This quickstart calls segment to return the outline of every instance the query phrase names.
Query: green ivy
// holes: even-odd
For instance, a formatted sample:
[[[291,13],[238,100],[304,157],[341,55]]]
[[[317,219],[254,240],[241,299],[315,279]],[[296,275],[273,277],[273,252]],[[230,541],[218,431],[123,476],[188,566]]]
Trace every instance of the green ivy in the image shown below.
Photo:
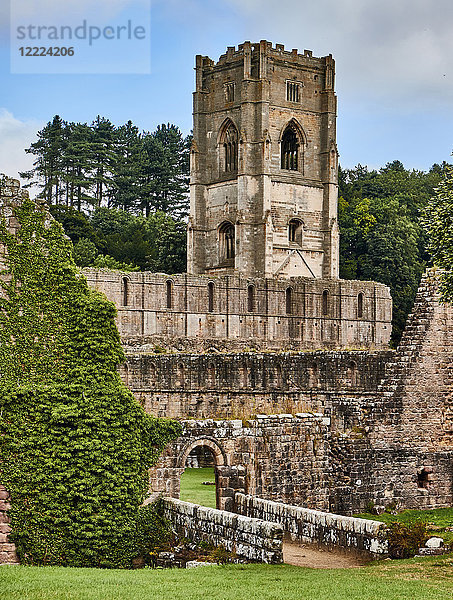
[[[115,306],[102,295],[91,290],[73,262],[70,241],[64,236],[61,226],[30,200],[25,200],[13,210],[20,227],[14,236],[8,229],[5,218],[0,223],[0,243],[4,249],[1,274],[0,323],[0,479],[11,494],[11,535],[23,563],[77,566],[103,566],[128,567],[142,549],[143,541],[138,542],[137,529],[144,518],[140,506],[147,490],[147,469],[155,463],[160,453],[169,441],[180,434],[180,424],[147,415],[120,379],[117,368],[124,358],[115,321]]]

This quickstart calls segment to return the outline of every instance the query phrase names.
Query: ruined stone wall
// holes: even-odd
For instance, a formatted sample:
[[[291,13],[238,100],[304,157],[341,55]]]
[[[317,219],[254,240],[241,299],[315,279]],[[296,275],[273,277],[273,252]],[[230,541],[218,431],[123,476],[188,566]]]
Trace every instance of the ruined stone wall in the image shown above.
[[[430,271],[422,279],[412,313],[409,318],[399,347],[386,363],[385,374],[368,406],[367,412],[362,415],[362,427],[355,432],[332,439],[331,448],[332,463],[341,474],[331,496],[331,509],[346,513],[362,510],[372,501],[380,511],[386,507],[422,509],[453,505],[453,438],[452,411],[453,311],[451,305],[441,304],[438,299],[436,274]]]
[[[376,491],[376,501],[380,503],[394,501],[411,508],[444,506],[453,503],[453,306],[440,303],[437,292],[438,282],[435,271],[425,273],[419,288],[412,313],[409,317],[399,348],[393,359],[387,364],[386,376],[378,390],[378,400],[370,416],[374,424],[370,434],[370,443],[376,455],[376,468],[372,474],[375,481],[386,481],[387,487]],[[390,456],[394,465],[393,470],[386,468]]]
[[[9,493],[3,485],[0,485],[0,564],[18,564],[19,560],[16,551],[15,544],[10,541],[8,536],[11,531],[10,523],[10,519],[8,515],[8,512],[10,508],[9,497]]]
[[[416,302],[397,352],[378,353],[328,352],[291,354],[181,355],[129,357],[128,369],[130,384],[149,410],[177,415],[178,410],[195,417],[230,416],[256,412],[270,412],[276,408],[286,412],[311,411],[319,413],[325,427],[322,464],[309,452],[304,463],[285,463],[285,456],[298,451],[300,447],[281,444],[278,436],[274,437],[267,453],[251,450],[267,436],[265,428],[247,433],[239,423],[235,431],[225,431],[225,443],[228,448],[227,438],[235,441],[229,448],[230,464],[236,467],[236,489],[243,487],[245,492],[269,499],[347,514],[363,511],[373,505],[379,510],[387,508],[432,508],[452,505],[453,500],[452,389],[453,339],[453,314],[451,306],[438,303],[435,278],[427,275],[422,282]],[[257,466],[249,467],[242,452],[234,454],[239,445],[247,446],[246,457],[253,456]],[[151,372],[156,389],[146,391],[140,385]],[[306,479],[317,478],[317,484],[302,490],[300,482],[305,474]],[[260,462],[264,465],[267,478],[257,477]],[[319,504],[312,492],[317,488],[323,492]],[[225,485],[233,490],[225,478]]]
[[[263,415],[243,424],[240,420],[222,421],[183,421],[183,435],[168,446],[151,472],[151,490],[169,496],[179,498],[180,486],[180,477],[184,470],[187,457],[195,446],[207,446],[214,454],[218,497],[218,508],[232,510],[234,506],[234,492],[238,491],[271,499],[323,509],[328,509],[328,425],[320,415],[303,414],[296,416],[282,414],[269,416]]]
[[[117,323],[124,346],[152,349],[156,345],[176,351],[195,351],[216,349],[238,351],[250,348],[273,350],[291,350],[330,348],[387,348],[391,330],[391,299],[388,287],[382,284],[358,281],[318,280],[297,278],[288,280],[246,279],[239,276],[216,277],[143,273],[128,273],[91,269],[83,269],[90,286],[104,293],[118,308]],[[362,310],[358,310],[360,293]],[[210,302],[210,283],[213,297]]]
[[[370,352],[343,351],[337,352],[212,354],[128,354],[126,363],[120,368],[123,379],[148,412],[155,415],[176,418],[247,418],[258,413],[271,413],[321,412],[334,419],[332,428],[342,431],[361,425],[362,414],[367,407],[385,373],[385,366],[392,356],[392,351]]]
[[[235,493],[235,509],[238,514],[260,519],[266,521],[280,524],[283,528],[284,532],[289,534],[291,539],[306,543],[316,544],[330,548],[340,548],[350,552],[365,555],[371,558],[384,558],[387,554],[387,543],[383,538],[384,524],[380,522],[328,513],[271,501],[256,497]]]
[[[163,498],[164,516],[168,518],[173,528],[179,536],[198,543],[202,541],[223,547],[228,551],[252,561],[276,564],[283,562],[283,531],[281,525],[246,516],[242,516],[229,512],[205,507],[171,498]]]

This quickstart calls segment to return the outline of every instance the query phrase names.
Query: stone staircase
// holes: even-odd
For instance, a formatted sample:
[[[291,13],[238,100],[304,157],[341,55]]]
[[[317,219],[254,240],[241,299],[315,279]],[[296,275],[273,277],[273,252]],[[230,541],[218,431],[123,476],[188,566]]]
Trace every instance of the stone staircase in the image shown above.
[[[394,358],[386,367],[386,374],[378,389],[385,397],[389,398],[399,391],[404,385],[405,379],[412,367],[417,361],[425,341],[426,335],[432,323],[437,296],[438,282],[434,274],[428,271],[423,276],[419,286],[414,304],[413,311],[408,317],[407,323]]]
[[[19,564],[19,560],[16,551],[15,545],[9,542],[8,536],[11,530],[9,525],[10,521],[8,514],[8,511],[10,507],[9,500],[9,494],[4,486],[0,485],[0,564],[3,565]]]

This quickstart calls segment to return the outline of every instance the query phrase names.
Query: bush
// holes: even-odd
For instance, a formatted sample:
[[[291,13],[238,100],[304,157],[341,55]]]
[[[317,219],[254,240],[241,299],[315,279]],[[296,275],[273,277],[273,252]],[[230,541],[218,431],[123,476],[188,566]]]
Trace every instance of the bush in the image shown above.
[[[156,503],[143,506],[139,509],[135,533],[135,544],[137,551],[137,556],[143,557],[147,565],[153,565],[155,556],[157,551],[171,540],[173,534],[168,520],[162,515],[161,500]]]
[[[117,365],[125,360],[115,322],[115,306],[99,293],[91,290],[73,263],[70,241],[65,238],[60,225],[51,220],[28,199],[13,209],[21,228],[13,236],[4,220],[0,222],[0,244],[5,247],[0,293],[0,479],[11,495],[11,538],[16,544],[20,559],[25,564],[77,566],[129,567],[141,548],[136,533],[146,520],[140,507],[146,491],[148,470],[168,442],[180,433],[180,424],[148,416],[118,376]]]
[[[418,521],[406,523],[402,523],[397,521],[392,521],[387,528],[387,538],[389,546],[389,556],[392,558],[401,559],[413,557],[418,553],[418,549],[424,545],[428,537],[427,530],[427,524],[423,521]]]

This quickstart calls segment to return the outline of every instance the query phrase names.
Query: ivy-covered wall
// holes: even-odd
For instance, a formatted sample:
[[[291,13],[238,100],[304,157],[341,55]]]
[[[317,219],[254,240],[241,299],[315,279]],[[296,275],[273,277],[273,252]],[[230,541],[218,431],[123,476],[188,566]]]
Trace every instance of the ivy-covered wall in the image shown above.
[[[116,308],[100,293],[90,290],[85,279],[77,270],[72,259],[70,242],[64,235],[60,225],[51,218],[44,206],[30,200],[17,181],[0,176],[0,480],[10,494],[11,541],[15,543],[22,563],[127,567],[140,552],[143,513],[139,509],[147,490],[147,470],[157,459],[161,450],[180,430],[179,424],[147,415],[120,379],[116,368],[124,359],[115,322]]]

